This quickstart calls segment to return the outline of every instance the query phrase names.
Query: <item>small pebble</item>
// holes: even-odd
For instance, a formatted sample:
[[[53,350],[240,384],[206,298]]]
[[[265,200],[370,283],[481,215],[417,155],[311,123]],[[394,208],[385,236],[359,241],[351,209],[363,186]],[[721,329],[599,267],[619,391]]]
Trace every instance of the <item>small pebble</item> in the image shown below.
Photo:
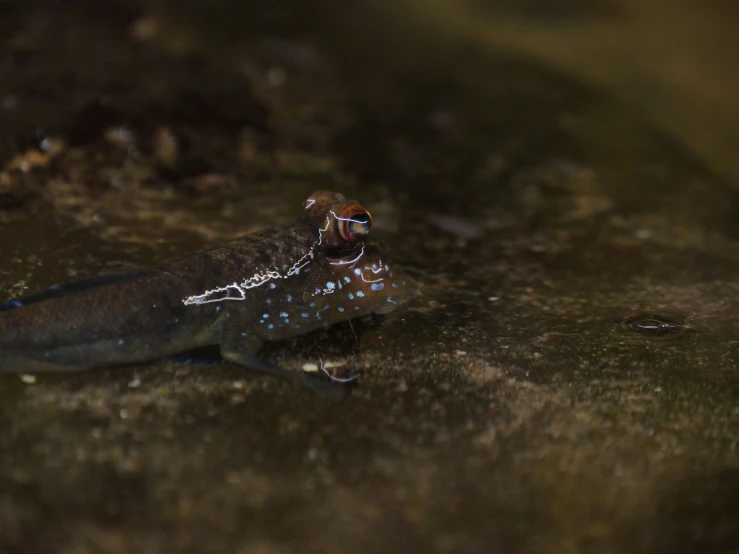
[[[683,330],[683,326],[667,317],[658,315],[639,315],[624,320],[623,324],[626,330],[638,333],[644,335],[660,336],[678,334]]]

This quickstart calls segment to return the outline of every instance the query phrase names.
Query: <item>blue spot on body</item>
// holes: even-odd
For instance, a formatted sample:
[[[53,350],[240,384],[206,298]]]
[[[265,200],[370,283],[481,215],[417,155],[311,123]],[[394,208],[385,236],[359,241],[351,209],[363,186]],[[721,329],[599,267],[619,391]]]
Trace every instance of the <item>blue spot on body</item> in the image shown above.
[[[354,270],[354,273],[359,276],[360,274],[361,276],[361,270],[358,268]]]
[[[222,307],[223,306],[217,306],[216,309],[217,312],[221,312],[220,311]]]
[[[344,308],[342,307],[338,307],[338,311],[340,312],[344,312]]]
[[[400,287],[396,284],[398,283],[393,283],[392,286],[393,288],[397,289]]]
[[[281,312],[280,315],[281,318],[287,318],[288,316],[289,315],[285,312]]]
[[[295,275],[299,275],[300,271],[300,269],[298,268],[296,268],[293,273]]]
[[[266,299],[266,303],[269,304],[271,304],[271,299]]]
[[[330,305],[328,304],[326,304],[323,309],[326,310],[328,310],[330,307]]]
[[[271,289],[275,289],[276,287],[277,286],[273,283],[271,283],[269,287]]]
[[[341,289],[343,288],[343,286],[341,282],[339,280],[338,283],[338,288]]]
[[[334,282],[330,281],[329,280],[326,284],[326,288],[330,290],[333,290],[335,287],[336,286]]]
[[[268,319],[269,318],[269,314],[265,314],[267,313],[263,314],[262,316],[264,319]]]
[[[248,336],[248,333],[244,332],[243,332],[240,334],[244,337]]]
[[[264,323],[264,320],[263,319],[258,322],[262,324]]]
[[[274,325],[272,324],[270,324],[266,327],[269,329],[273,329],[274,327]]]
[[[358,291],[357,294],[358,298],[359,296],[360,298],[365,296],[363,292],[362,291]]]
[[[351,279],[348,277],[344,277],[344,280],[346,283],[350,283]]]
[[[358,306],[354,306],[354,309],[355,311],[360,309],[359,308]]]
[[[371,289],[375,291],[382,290],[384,289],[384,283],[374,283],[371,285]]]
[[[288,294],[287,297],[287,301],[290,302],[292,301],[292,296]]]
[[[349,299],[352,300],[354,299],[354,295],[351,293],[349,293],[348,296]]]
[[[312,308],[316,308],[314,307],[316,306],[314,302],[312,302],[311,304],[310,302],[310,307]]]
[[[285,324],[289,324],[289,319],[285,318],[287,319],[284,319]]]
[[[303,313],[300,315],[304,318],[308,318],[309,316],[309,314],[307,313]]]
[[[118,342],[119,345],[123,345],[124,344],[124,340],[122,339],[121,338]]]

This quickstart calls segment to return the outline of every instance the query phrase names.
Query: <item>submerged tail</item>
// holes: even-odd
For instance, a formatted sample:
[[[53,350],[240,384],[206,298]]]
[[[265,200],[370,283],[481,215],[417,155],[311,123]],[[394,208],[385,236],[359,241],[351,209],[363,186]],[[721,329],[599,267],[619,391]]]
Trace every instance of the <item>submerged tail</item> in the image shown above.
[[[155,269],[144,269],[86,279],[52,286],[39,292],[0,303],[0,372],[39,372],[80,371],[96,365],[111,352],[111,344],[117,345],[119,335],[127,334],[130,318],[146,299],[148,278],[163,274]]]

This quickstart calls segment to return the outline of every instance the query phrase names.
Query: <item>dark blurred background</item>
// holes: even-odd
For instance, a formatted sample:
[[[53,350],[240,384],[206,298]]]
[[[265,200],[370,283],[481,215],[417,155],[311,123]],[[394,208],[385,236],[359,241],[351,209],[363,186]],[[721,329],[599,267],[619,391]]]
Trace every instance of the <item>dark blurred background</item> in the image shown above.
[[[66,376],[0,375],[0,552],[46,553],[519,552],[737,552],[739,548],[739,109],[739,3],[727,0],[413,0],[391,1],[0,0],[0,301],[67,280],[171,259],[269,226],[294,220],[305,198],[316,189],[338,190],[368,206],[373,215],[373,233],[424,287],[424,298],[380,321],[342,325],[267,347],[264,357],[297,372],[308,362],[351,360],[362,372],[362,383],[342,402],[329,401],[285,382],[234,367],[206,353],[128,368]]]

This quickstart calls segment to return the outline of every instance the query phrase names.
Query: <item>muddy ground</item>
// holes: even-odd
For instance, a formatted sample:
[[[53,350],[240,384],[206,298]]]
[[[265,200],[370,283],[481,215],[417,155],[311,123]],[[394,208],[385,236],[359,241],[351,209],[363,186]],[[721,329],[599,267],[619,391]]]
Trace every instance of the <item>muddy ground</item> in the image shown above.
[[[0,300],[63,281],[163,261],[299,216],[302,201],[315,189],[336,189],[362,202],[375,216],[373,234],[391,246],[394,258],[423,283],[424,297],[383,319],[339,326],[266,348],[263,356],[292,370],[319,361],[350,359],[362,369],[362,381],[341,401],[326,399],[298,386],[224,363],[213,351],[191,353],[144,366],[65,376],[0,376],[0,552],[226,552],[233,553],[324,552],[734,552],[739,550],[739,191],[732,175],[733,106],[695,107],[724,118],[727,127],[702,140],[685,90],[677,86],[662,110],[629,79],[608,74],[571,45],[575,35],[605,49],[591,29],[619,27],[632,14],[630,2],[506,3],[459,3],[480,16],[452,17],[437,0],[424,9],[401,3],[271,3],[135,2],[5,2],[0,12]],[[544,49],[541,34],[524,43],[526,26],[562,29],[561,48]],[[654,83],[675,83],[655,69]],[[682,110],[687,118],[664,123]]]

